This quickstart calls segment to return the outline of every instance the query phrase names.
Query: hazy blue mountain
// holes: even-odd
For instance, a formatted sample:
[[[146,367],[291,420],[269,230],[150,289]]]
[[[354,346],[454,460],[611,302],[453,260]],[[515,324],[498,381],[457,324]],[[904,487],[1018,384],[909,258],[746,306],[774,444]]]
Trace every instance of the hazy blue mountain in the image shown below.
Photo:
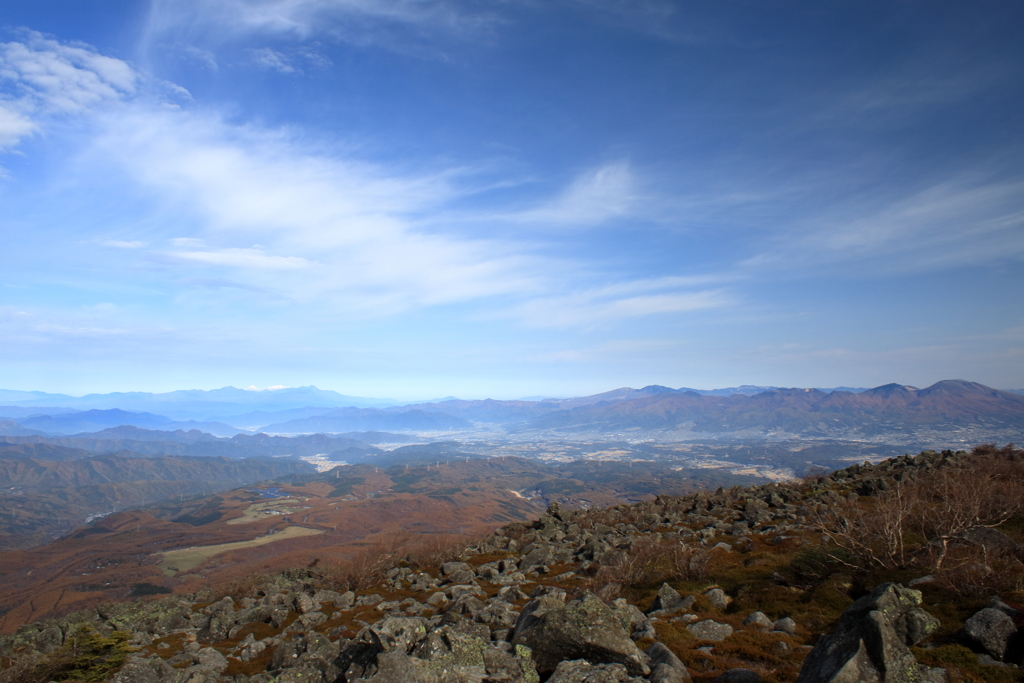
[[[265,425],[279,423],[321,415],[335,409],[331,407],[325,407],[303,406],[305,407],[276,411],[267,411],[263,410],[253,411],[237,415],[226,416],[220,420],[241,429],[255,430]]]
[[[117,409],[101,410],[93,409],[74,413],[59,415],[39,415],[23,419],[18,422],[22,427],[56,435],[67,435],[83,433],[93,433],[110,428],[126,425],[148,429],[158,429],[168,431],[198,429],[219,436],[232,436],[242,431],[223,423],[212,422],[176,421],[165,416],[144,412],[134,412]]]
[[[0,436],[19,436],[42,435],[41,431],[26,428],[15,421],[0,419]]]
[[[442,412],[436,412],[417,409],[397,411],[386,411],[370,409],[340,408],[321,415],[264,426],[263,431],[280,434],[305,434],[323,432],[332,433],[371,430],[424,432],[422,431],[443,431],[468,428],[473,425],[468,420]]]
[[[45,415],[68,414],[78,412],[77,410],[67,407],[35,407],[13,406],[0,406],[0,419],[6,418],[17,421],[23,418],[39,415]]]
[[[195,428],[188,430],[181,429],[169,430],[147,429],[131,425],[121,425],[94,432],[85,432],[71,435],[71,438],[80,438],[96,440],[123,440],[189,443],[218,441],[219,437]]]
[[[241,389],[229,386],[214,390],[181,390],[163,393],[135,392],[119,392],[103,394],[91,394],[79,397],[39,392],[0,390],[0,404],[24,407],[63,405],[82,410],[97,409],[118,409],[142,412],[154,412],[178,420],[220,421],[227,416],[235,416],[253,411],[277,411],[308,407],[381,407],[399,405],[397,400],[348,396],[332,391],[310,386],[258,391]]]

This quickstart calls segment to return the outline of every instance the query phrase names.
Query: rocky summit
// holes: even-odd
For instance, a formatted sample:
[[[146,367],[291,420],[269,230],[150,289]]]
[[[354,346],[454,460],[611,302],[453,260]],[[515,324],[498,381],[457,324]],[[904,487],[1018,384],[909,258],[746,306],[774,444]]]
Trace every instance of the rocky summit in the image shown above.
[[[999,682],[1024,680],[1022,669],[1024,451],[986,447],[969,452],[926,452],[783,483],[708,492],[600,509],[567,510],[553,504],[537,521],[508,525],[466,547],[435,549],[384,563],[370,551],[347,566],[310,566],[179,595],[112,604],[25,626],[0,641],[2,682],[107,681],[119,683],[587,683],[715,681],[719,683]]]

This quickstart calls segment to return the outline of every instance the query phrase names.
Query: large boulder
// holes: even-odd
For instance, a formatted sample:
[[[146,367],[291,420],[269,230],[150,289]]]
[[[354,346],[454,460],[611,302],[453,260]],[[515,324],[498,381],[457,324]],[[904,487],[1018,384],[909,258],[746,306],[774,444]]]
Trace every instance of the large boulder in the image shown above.
[[[908,648],[934,631],[938,624],[936,620],[918,607],[921,602],[921,592],[897,584],[887,583],[879,586],[869,595],[858,600],[843,613],[833,634],[823,636],[804,662],[796,683],[943,683],[946,679],[945,670],[929,668],[918,663]]]
[[[538,616],[540,609],[529,611],[529,603],[524,609],[514,634],[513,643],[525,645],[532,650],[537,669],[542,675],[555,671],[561,661],[583,659],[598,664],[616,663],[624,665],[631,676],[649,674],[645,656],[632,641],[615,612],[594,595],[588,593],[581,598],[545,611]]]
[[[1001,662],[1006,654],[1010,640],[1017,631],[1013,619],[1002,610],[992,607],[988,607],[981,610],[968,619],[965,624],[963,634],[971,643],[981,647],[990,655]]]

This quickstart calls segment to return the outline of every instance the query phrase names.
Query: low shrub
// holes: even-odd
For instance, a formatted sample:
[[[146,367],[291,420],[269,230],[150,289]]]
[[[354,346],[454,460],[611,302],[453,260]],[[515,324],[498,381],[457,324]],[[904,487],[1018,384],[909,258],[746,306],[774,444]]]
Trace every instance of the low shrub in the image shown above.
[[[47,683],[51,681],[72,681],[84,683],[97,683],[105,680],[122,666],[131,649],[127,642],[132,634],[124,631],[115,631],[108,636],[104,636],[85,624],[80,624],[66,639],[64,645],[51,653],[30,655],[15,658],[10,667],[0,673],[0,683]]]

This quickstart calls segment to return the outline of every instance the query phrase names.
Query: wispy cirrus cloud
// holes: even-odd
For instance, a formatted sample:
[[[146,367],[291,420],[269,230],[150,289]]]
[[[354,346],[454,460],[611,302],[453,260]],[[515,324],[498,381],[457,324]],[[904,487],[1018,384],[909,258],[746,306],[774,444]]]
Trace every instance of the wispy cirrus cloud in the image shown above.
[[[780,263],[810,269],[846,264],[854,266],[872,262],[877,273],[930,270],[956,264],[973,265],[1024,258],[1024,180],[1007,179],[991,180],[980,173],[945,179],[922,189],[910,190],[887,200],[873,198],[868,206],[836,207],[777,234],[773,247],[741,263],[743,267],[774,267]]]
[[[316,302],[337,311],[381,316],[425,307],[498,298],[520,302],[513,317],[541,326],[553,314],[561,326],[686,311],[723,304],[720,293],[679,291],[680,281],[606,286],[567,297],[549,295],[576,279],[601,278],[580,261],[548,255],[528,240],[495,239],[446,233],[441,219],[448,205],[473,191],[460,183],[464,170],[453,166],[415,174],[352,158],[339,148],[326,148],[293,132],[229,122],[215,111],[190,111],[137,95],[147,80],[127,63],[95,53],[86,46],[66,45],[35,34],[25,34],[26,42],[4,44],[5,79],[37,110],[90,115],[95,138],[69,171],[81,174],[77,182],[88,183],[116,168],[123,174],[119,192],[131,187],[158,196],[160,204],[183,209],[147,217],[145,235],[121,229],[116,237],[96,242],[124,255],[125,266],[149,261],[167,271],[173,283],[219,283],[210,290],[234,297],[251,291],[262,300]],[[591,224],[624,214],[632,203],[635,182],[628,162],[613,162],[582,173],[558,197],[515,219],[570,224]]]
[[[495,316],[517,318],[530,327],[562,328],[616,323],[624,319],[657,315],[687,313],[736,305],[736,296],[723,287],[709,287],[713,279],[701,278],[665,277],[640,280],[584,289],[563,295],[538,296],[520,304],[498,312]]]
[[[218,266],[259,270],[285,270],[308,269],[319,264],[301,257],[272,255],[259,248],[224,248],[224,249],[201,251],[175,251],[167,253],[174,258]]]
[[[382,45],[400,52],[422,51],[423,38],[431,34],[464,37],[486,34],[497,20],[492,10],[484,5],[475,6],[451,0],[153,0],[145,44],[174,43],[212,45],[255,35],[302,41],[315,35],[362,45]]]
[[[527,222],[575,226],[597,225],[611,219],[626,215],[634,208],[637,197],[637,183],[629,162],[619,160],[589,169],[579,175],[557,196],[532,209],[507,215],[504,219]]]

